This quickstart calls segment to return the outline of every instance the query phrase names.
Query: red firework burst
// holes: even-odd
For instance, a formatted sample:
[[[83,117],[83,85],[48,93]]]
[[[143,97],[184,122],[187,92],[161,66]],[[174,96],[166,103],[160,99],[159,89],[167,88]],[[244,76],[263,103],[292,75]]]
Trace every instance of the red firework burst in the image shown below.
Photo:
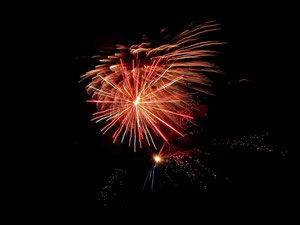
[[[161,138],[169,144],[169,138],[166,131],[168,129],[180,136],[184,136],[185,125],[195,119],[192,115],[193,110],[193,94],[201,92],[209,93],[203,87],[210,86],[210,81],[204,76],[203,72],[218,72],[214,64],[204,61],[203,57],[215,55],[215,51],[205,49],[205,47],[222,43],[218,41],[200,41],[201,34],[218,29],[218,25],[212,22],[208,22],[185,31],[171,39],[168,44],[159,45],[158,47],[153,47],[151,42],[148,42],[128,47],[121,45],[117,45],[114,54],[100,60],[101,64],[94,69],[83,75],[83,79],[92,77],[92,81],[87,87],[88,93],[92,94],[92,99],[87,102],[96,103],[98,111],[94,113],[94,118],[91,120],[96,122],[105,121],[108,123],[100,130],[104,134],[113,129],[112,137],[114,142],[120,139],[123,143],[125,136],[129,136],[129,146],[133,145],[135,151],[137,145],[142,148],[143,143],[156,147],[154,139],[155,135]]]

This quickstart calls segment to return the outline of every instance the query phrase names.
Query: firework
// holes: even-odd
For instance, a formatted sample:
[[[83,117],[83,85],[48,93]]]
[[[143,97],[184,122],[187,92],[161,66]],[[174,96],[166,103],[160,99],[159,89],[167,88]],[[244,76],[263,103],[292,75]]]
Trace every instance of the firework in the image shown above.
[[[212,83],[203,73],[210,72],[219,72],[214,65],[203,58],[215,55],[216,51],[205,49],[210,46],[222,43],[218,41],[201,41],[201,37],[205,33],[219,29],[217,24],[211,21],[201,25],[197,25],[173,37],[163,38],[167,43],[156,46],[150,41],[128,47],[121,45],[117,45],[112,55],[100,59],[100,65],[83,75],[82,79],[92,78],[91,82],[87,87],[87,92],[93,96],[88,102],[95,103],[98,111],[93,114],[93,121],[98,122],[103,121],[107,122],[101,130],[104,135],[110,131],[114,142],[120,139],[122,143],[127,136],[129,146],[133,145],[135,152],[138,145],[141,149],[144,143],[157,149],[154,139],[159,138],[168,143],[173,133],[184,137],[186,125],[193,122],[194,101],[193,95],[199,93],[209,93],[206,88]]]
[[[142,187],[143,192],[148,186],[152,192],[154,189],[155,174],[157,170],[159,172],[164,175],[158,179],[158,184],[164,186],[168,184],[174,186],[180,185],[175,181],[178,180],[185,181],[186,183],[197,184],[205,190],[208,182],[217,177],[213,170],[202,163],[202,158],[206,157],[206,153],[204,153],[199,149],[186,150],[181,147],[176,146],[172,145],[168,145],[167,146],[165,142],[158,153],[152,152],[152,158],[153,164],[148,173]]]

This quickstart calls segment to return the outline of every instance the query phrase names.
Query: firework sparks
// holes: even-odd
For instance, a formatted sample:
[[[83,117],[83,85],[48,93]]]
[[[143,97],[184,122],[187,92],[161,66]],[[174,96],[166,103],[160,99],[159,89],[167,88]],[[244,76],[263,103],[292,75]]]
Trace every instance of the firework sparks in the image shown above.
[[[157,185],[164,183],[169,183],[176,186],[178,185],[175,179],[185,180],[186,182],[198,184],[204,189],[206,189],[208,181],[216,178],[215,172],[204,164],[203,164],[201,159],[205,157],[205,155],[200,149],[186,150],[180,147],[177,147],[173,145],[167,145],[164,143],[159,152],[152,155],[154,162],[147,175],[142,188],[142,191],[146,190],[147,186],[152,191],[154,190],[155,176],[156,171],[161,172],[164,176],[157,179]]]
[[[84,79],[92,76],[92,81],[87,87],[87,92],[92,95],[92,99],[87,101],[96,104],[98,111],[94,113],[92,121],[98,122],[103,121],[108,123],[100,130],[104,134],[113,129],[112,139],[115,143],[119,138],[123,144],[125,137],[129,137],[128,146],[134,146],[134,152],[138,145],[141,149],[144,143],[157,149],[154,138],[159,137],[165,142],[169,143],[170,132],[180,136],[185,136],[185,127],[187,123],[193,123],[193,94],[201,92],[210,93],[204,88],[210,85],[210,81],[204,76],[203,72],[219,72],[213,64],[203,60],[203,57],[212,56],[217,52],[205,49],[205,47],[220,44],[222,42],[214,41],[200,41],[201,35],[207,32],[217,30],[219,26],[213,22],[209,22],[204,24],[195,26],[193,29],[187,30],[174,37],[166,44],[155,46],[150,42],[140,44],[129,47],[118,45],[114,54],[100,59],[101,64],[81,77]],[[159,163],[159,157],[154,160]]]

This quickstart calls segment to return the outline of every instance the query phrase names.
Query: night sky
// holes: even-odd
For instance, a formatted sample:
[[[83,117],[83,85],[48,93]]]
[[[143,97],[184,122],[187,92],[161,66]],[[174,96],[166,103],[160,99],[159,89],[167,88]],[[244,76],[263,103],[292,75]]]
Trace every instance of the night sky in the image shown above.
[[[292,76],[287,67],[288,56],[285,52],[289,26],[283,14],[285,9],[278,5],[267,6],[246,4],[235,5],[203,4],[199,1],[197,5],[174,1],[171,5],[151,2],[138,2],[133,4],[112,2],[103,4],[55,6],[45,13],[46,7],[41,7],[34,22],[42,18],[44,23],[35,26],[35,30],[39,54],[35,57],[42,61],[42,65],[48,77],[41,80],[48,88],[50,119],[42,122],[47,131],[46,140],[41,146],[45,163],[52,165],[45,176],[51,184],[53,193],[44,197],[56,196],[58,201],[81,202],[100,211],[99,190],[117,167],[128,171],[124,181],[127,185],[123,193],[111,203],[111,208],[130,208],[143,207],[149,209],[153,207],[164,208],[190,208],[199,209],[227,208],[229,203],[240,209],[251,204],[262,209],[272,207],[280,210],[289,205],[291,184],[291,165],[289,157],[293,149],[291,145],[290,110],[292,104],[290,86]],[[222,29],[211,36],[228,44],[218,47],[220,54],[212,59],[225,74],[214,75],[213,91],[215,96],[208,97],[203,101],[208,110],[207,116],[200,120],[202,133],[196,141],[211,154],[204,159],[205,165],[216,172],[217,178],[211,182],[206,190],[200,190],[197,185],[189,184],[183,185],[178,188],[170,186],[162,191],[158,189],[153,192],[140,193],[140,186],[149,169],[144,151],[133,153],[131,149],[119,143],[113,144],[109,136],[101,135],[99,125],[90,122],[91,116],[95,109],[93,105],[85,102],[89,97],[85,91],[86,82],[78,83],[80,76],[97,65],[97,60],[92,58],[101,48],[114,44],[135,44],[141,42],[143,34],[153,35],[166,27],[174,33],[181,31],[183,27],[193,21],[203,22],[214,19]],[[237,148],[233,150],[227,146],[215,148],[211,146],[211,140],[234,139],[251,134],[268,135],[266,144],[275,151],[267,152]]]

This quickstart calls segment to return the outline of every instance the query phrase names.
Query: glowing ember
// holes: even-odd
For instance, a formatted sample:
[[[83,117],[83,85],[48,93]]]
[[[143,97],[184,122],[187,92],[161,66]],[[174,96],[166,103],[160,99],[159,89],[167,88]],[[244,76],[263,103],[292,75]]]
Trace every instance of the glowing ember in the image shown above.
[[[156,156],[153,157],[155,162],[157,163],[161,162],[162,158],[161,160],[161,157],[156,155]]]

